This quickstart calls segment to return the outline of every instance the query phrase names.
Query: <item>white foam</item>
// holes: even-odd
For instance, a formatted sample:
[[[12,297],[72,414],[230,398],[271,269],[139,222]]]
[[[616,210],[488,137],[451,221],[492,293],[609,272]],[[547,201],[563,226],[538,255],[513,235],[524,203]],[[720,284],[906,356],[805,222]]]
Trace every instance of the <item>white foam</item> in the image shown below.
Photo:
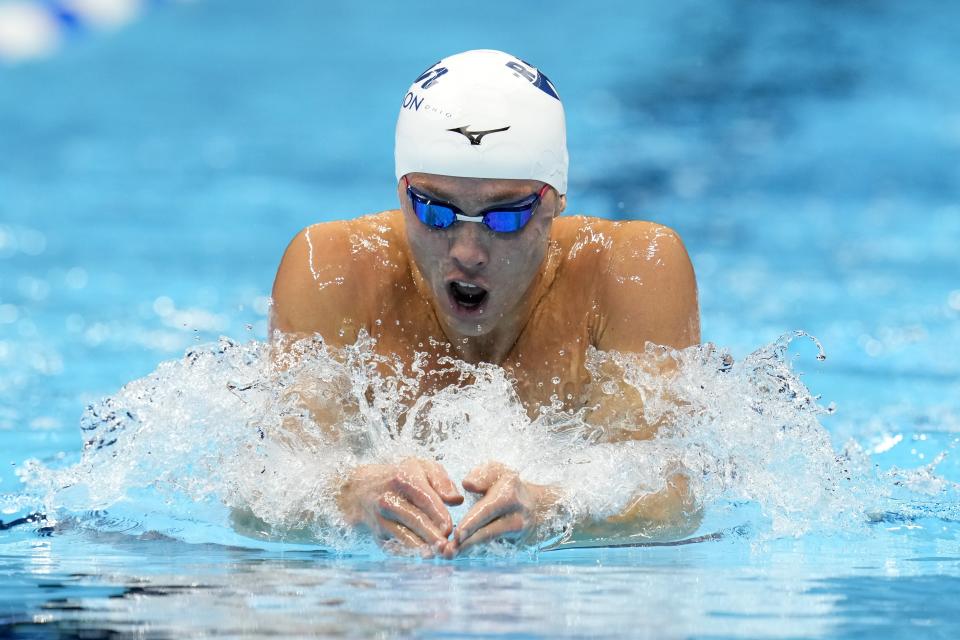
[[[30,461],[19,471],[28,491],[16,498],[4,496],[0,506],[43,509],[49,516],[107,508],[150,492],[163,498],[170,515],[182,508],[184,496],[195,502],[245,509],[262,522],[256,525],[270,536],[304,528],[311,538],[342,549],[358,541],[346,533],[332,495],[344,472],[355,464],[401,460],[410,456],[437,459],[458,483],[474,466],[493,459],[517,470],[527,481],[557,485],[565,495],[564,518],[604,517],[619,512],[636,493],[659,491],[670,474],[683,469],[698,500],[709,512],[743,500],[755,503],[768,521],[766,535],[792,536],[811,531],[858,529],[887,508],[891,482],[875,474],[866,451],[851,443],[838,451],[818,419],[826,412],[790,368],[785,355],[792,336],[783,338],[735,362],[728,352],[709,344],[678,351],[649,346],[644,354],[588,353],[595,384],[611,395],[633,388],[644,398],[643,422],[665,424],[653,440],[612,443],[579,412],[547,406],[534,421],[527,416],[504,369],[491,365],[470,365],[446,358],[441,365],[460,375],[461,384],[415,400],[417,385],[432,375],[420,359],[408,367],[374,354],[372,340],[363,335],[356,345],[331,351],[318,338],[285,345],[275,358],[265,343],[236,344],[228,340],[189,351],[183,359],[162,363],[156,371],[88,409],[81,422],[86,444],[80,462],[62,469]],[[944,490],[932,466],[911,475],[912,489]],[[668,378],[654,372],[669,360],[677,372]],[[319,422],[305,404],[327,407]],[[640,428],[625,420],[612,431]],[[222,518],[225,510],[210,508],[211,518]],[[465,512],[466,505],[454,510],[454,521]]]

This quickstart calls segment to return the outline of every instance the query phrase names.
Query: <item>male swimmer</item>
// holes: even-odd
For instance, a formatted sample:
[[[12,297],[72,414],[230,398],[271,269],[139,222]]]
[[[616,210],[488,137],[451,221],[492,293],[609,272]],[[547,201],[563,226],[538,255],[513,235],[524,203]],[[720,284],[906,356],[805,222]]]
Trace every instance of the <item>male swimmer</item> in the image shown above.
[[[430,369],[442,370],[437,361],[444,356],[499,365],[515,380],[517,393],[531,415],[555,396],[571,409],[587,407],[590,424],[610,427],[611,438],[652,438],[657,426],[617,432],[615,422],[642,411],[640,395],[608,395],[595,390],[585,366],[587,348],[643,353],[647,342],[681,349],[700,341],[696,280],[681,239],[669,228],[642,221],[618,222],[580,216],[560,217],[566,206],[568,161],[564,110],[555,87],[537,68],[505,52],[477,49],[445,58],[420,75],[405,94],[396,127],[395,160],[399,209],[305,228],[290,244],[280,264],[273,289],[272,330],[295,336],[319,334],[329,346],[352,345],[363,331],[375,339],[375,350],[410,364],[419,351]],[[413,458],[398,465],[376,464],[354,467],[342,485],[337,502],[346,521],[402,548],[448,558],[497,539],[532,540],[562,496],[559,488],[532,484],[496,460],[481,460],[459,484],[479,498],[455,528],[447,507],[465,500],[440,462]],[[696,529],[699,517],[682,474],[674,474],[662,492],[631,497],[625,511],[602,522],[578,522],[571,535],[579,540],[623,538],[647,530],[653,535],[682,536]],[[456,382],[438,377],[422,394]]]

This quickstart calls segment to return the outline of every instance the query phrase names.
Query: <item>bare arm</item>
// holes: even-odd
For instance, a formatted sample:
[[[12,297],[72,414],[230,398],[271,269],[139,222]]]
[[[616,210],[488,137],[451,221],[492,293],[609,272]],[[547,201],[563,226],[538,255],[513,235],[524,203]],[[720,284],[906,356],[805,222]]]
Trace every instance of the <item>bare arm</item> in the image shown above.
[[[322,341],[328,356],[337,357],[337,349],[354,343],[364,328],[374,298],[377,275],[369,266],[369,254],[357,251],[353,239],[364,233],[363,220],[327,223],[306,228],[293,239],[281,261],[273,289],[271,336],[275,362],[279,370],[296,369],[297,354],[290,349],[296,339],[311,338]],[[378,541],[396,550],[413,550],[430,555],[444,543],[453,526],[446,505],[459,504],[463,499],[442,467],[434,461],[411,459],[395,464],[367,464],[351,467],[337,483],[335,501],[345,523],[370,531]],[[287,420],[283,436],[295,448],[316,455],[339,456],[341,443],[340,425],[357,414],[358,406],[341,401],[347,390],[333,380],[296,380],[295,376],[286,389],[307,410],[319,432],[305,429],[298,419]],[[235,525],[247,531],[256,530],[249,513],[234,512]],[[306,504],[301,520],[316,519]]]
[[[655,376],[668,377],[675,373],[674,360],[668,357],[646,357],[647,343],[679,349],[700,343],[700,320],[696,280],[692,265],[682,241],[673,230],[657,225],[647,225],[643,233],[629,233],[629,226],[622,227],[626,232],[616,239],[601,295],[605,321],[596,346],[601,350],[638,354],[638,364]],[[587,524],[576,529],[575,538],[614,538],[638,533],[653,538],[674,538],[692,533],[700,524],[701,515],[690,492],[687,478],[681,473],[675,473],[667,479],[667,487],[658,493],[634,495],[624,511],[604,521]],[[644,416],[642,391],[622,383],[617,394],[605,394],[595,385],[596,394],[591,403],[596,408],[587,420],[592,424],[606,428],[608,442],[652,439],[662,425],[662,420],[648,421]],[[611,372],[622,380],[621,372]],[[667,397],[677,404],[680,399]]]

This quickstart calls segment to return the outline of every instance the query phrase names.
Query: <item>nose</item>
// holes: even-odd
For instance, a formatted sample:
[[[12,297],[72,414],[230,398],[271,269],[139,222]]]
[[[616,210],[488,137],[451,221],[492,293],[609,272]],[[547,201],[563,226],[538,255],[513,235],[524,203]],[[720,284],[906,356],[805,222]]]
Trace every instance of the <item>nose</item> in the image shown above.
[[[468,273],[473,273],[483,268],[489,260],[489,255],[484,232],[481,224],[473,222],[462,222],[457,224],[455,229],[451,235],[449,253],[450,257],[458,267]]]

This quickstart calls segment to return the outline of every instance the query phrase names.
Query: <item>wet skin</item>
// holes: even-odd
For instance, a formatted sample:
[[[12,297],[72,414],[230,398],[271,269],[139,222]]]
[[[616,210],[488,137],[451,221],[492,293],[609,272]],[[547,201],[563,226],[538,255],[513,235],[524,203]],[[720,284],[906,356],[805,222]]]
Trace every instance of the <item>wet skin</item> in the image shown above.
[[[639,410],[639,399],[595,394],[584,366],[588,347],[642,353],[647,342],[679,348],[700,342],[696,279],[680,237],[666,227],[643,221],[615,222],[596,218],[560,216],[567,203],[550,187],[528,224],[515,234],[499,234],[476,222],[459,222],[444,230],[431,229],[415,218],[402,180],[397,188],[401,209],[348,220],[314,225],[300,232],[285,252],[274,283],[272,327],[289,335],[321,335],[330,346],[352,345],[363,330],[373,336],[377,351],[411,363],[416,352],[427,353],[427,367],[439,370],[437,359],[450,355],[471,363],[487,362],[503,366],[516,380],[517,392],[531,415],[554,395],[569,408],[592,407],[591,424],[614,423],[618,416]],[[530,539],[559,498],[558,489],[530,484],[496,461],[481,461],[462,481],[462,487],[480,498],[454,531],[447,507],[464,500],[444,469],[434,461],[410,460],[400,465],[371,465],[355,469],[341,489],[339,503],[348,521],[365,526],[390,545],[450,557],[496,538]],[[417,190],[474,215],[494,205],[514,202],[537,192],[544,184],[533,180],[488,180],[413,173],[406,177]],[[582,530],[610,536],[611,528],[674,523],[674,536],[695,525],[685,515],[690,502],[683,476],[674,476],[666,492],[634,500],[625,512],[604,523],[584,523]],[[419,391],[424,394],[456,381],[434,376]],[[655,424],[626,437],[652,438]]]

